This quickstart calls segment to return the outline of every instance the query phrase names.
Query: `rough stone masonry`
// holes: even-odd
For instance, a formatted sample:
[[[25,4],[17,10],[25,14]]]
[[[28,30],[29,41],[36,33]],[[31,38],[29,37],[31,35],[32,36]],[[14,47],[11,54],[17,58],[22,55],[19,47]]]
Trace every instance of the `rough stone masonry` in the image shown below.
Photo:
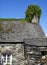
[[[38,63],[38,61],[39,63],[42,56],[46,56],[47,58],[47,39],[44,33],[41,28],[40,24],[36,21],[36,23],[32,22],[33,23],[21,23],[18,21],[12,21],[10,22],[6,21],[2,21],[0,24],[1,25],[0,34],[0,54],[4,57],[6,57],[7,54],[8,56],[12,55],[12,65],[33,65],[34,63],[34,65]],[[9,65],[9,63],[4,61],[3,60],[3,64],[7,64],[6,65],[8,64]]]

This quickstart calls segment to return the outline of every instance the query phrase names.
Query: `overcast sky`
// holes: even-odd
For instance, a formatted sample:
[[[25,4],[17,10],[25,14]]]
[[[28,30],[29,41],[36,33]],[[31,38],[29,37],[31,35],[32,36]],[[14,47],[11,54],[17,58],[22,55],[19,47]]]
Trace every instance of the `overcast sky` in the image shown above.
[[[42,14],[40,20],[40,24],[43,29],[43,30],[45,33],[46,35],[47,31],[47,0],[0,0],[0,18],[24,18],[25,16],[25,12],[28,5],[33,4],[39,5],[42,10]]]

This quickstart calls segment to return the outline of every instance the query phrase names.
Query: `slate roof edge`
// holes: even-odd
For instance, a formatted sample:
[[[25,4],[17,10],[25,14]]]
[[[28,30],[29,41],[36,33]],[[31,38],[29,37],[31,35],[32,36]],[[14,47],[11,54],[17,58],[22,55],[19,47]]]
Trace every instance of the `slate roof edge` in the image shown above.
[[[0,44],[23,44],[25,42],[0,42]]]
[[[28,39],[47,39],[47,37],[32,37],[28,38],[24,38],[23,40]]]
[[[43,47],[47,47],[47,37],[41,37],[37,38],[33,37],[34,38],[24,38],[24,40],[25,44],[33,46]],[[41,41],[37,43],[36,44],[37,41]],[[35,39],[35,43],[34,41]],[[44,42],[44,43],[43,44],[43,42]],[[38,45],[38,43],[39,43],[39,44]],[[42,43],[42,44],[41,45],[41,43]]]

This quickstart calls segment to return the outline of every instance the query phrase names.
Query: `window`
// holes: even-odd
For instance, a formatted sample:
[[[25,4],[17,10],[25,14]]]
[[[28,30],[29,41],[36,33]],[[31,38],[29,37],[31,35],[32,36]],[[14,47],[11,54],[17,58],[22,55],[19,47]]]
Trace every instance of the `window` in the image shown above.
[[[4,47],[4,45],[0,46],[3,47]]]
[[[8,65],[12,65],[12,55],[8,56],[8,55],[3,56],[5,55],[1,55],[1,63],[3,63],[3,65],[10,64]]]
[[[41,51],[41,55],[43,56],[46,55],[46,51]]]

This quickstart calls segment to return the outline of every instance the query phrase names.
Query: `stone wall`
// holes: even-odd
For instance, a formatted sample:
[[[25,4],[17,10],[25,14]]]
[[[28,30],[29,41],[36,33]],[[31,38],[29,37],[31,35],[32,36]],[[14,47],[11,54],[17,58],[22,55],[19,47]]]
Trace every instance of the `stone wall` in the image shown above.
[[[25,47],[25,57],[27,60],[27,65],[33,65],[34,64],[35,65],[39,60],[41,56],[41,54],[39,48],[35,46],[33,46],[26,44]]]
[[[32,23],[38,23],[38,21],[39,21],[37,16],[34,15],[33,20],[32,18]]]
[[[12,65],[34,65],[32,64],[36,65],[37,62],[40,61],[41,55],[41,50],[46,51],[47,49],[47,47],[38,47],[26,44],[19,43],[15,44],[11,44],[7,43],[8,44],[0,44],[1,55],[2,54],[6,53],[7,55],[7,53],[12,54]]]
[[[11,53],[12,55],[12,59],[13,57],[12,61],[12,65],[25,65],[25,61],[24,54],[24,45],[22,44],[0,44],[0,49],[2,54],[5,53],[6,53],[6,51]]]

